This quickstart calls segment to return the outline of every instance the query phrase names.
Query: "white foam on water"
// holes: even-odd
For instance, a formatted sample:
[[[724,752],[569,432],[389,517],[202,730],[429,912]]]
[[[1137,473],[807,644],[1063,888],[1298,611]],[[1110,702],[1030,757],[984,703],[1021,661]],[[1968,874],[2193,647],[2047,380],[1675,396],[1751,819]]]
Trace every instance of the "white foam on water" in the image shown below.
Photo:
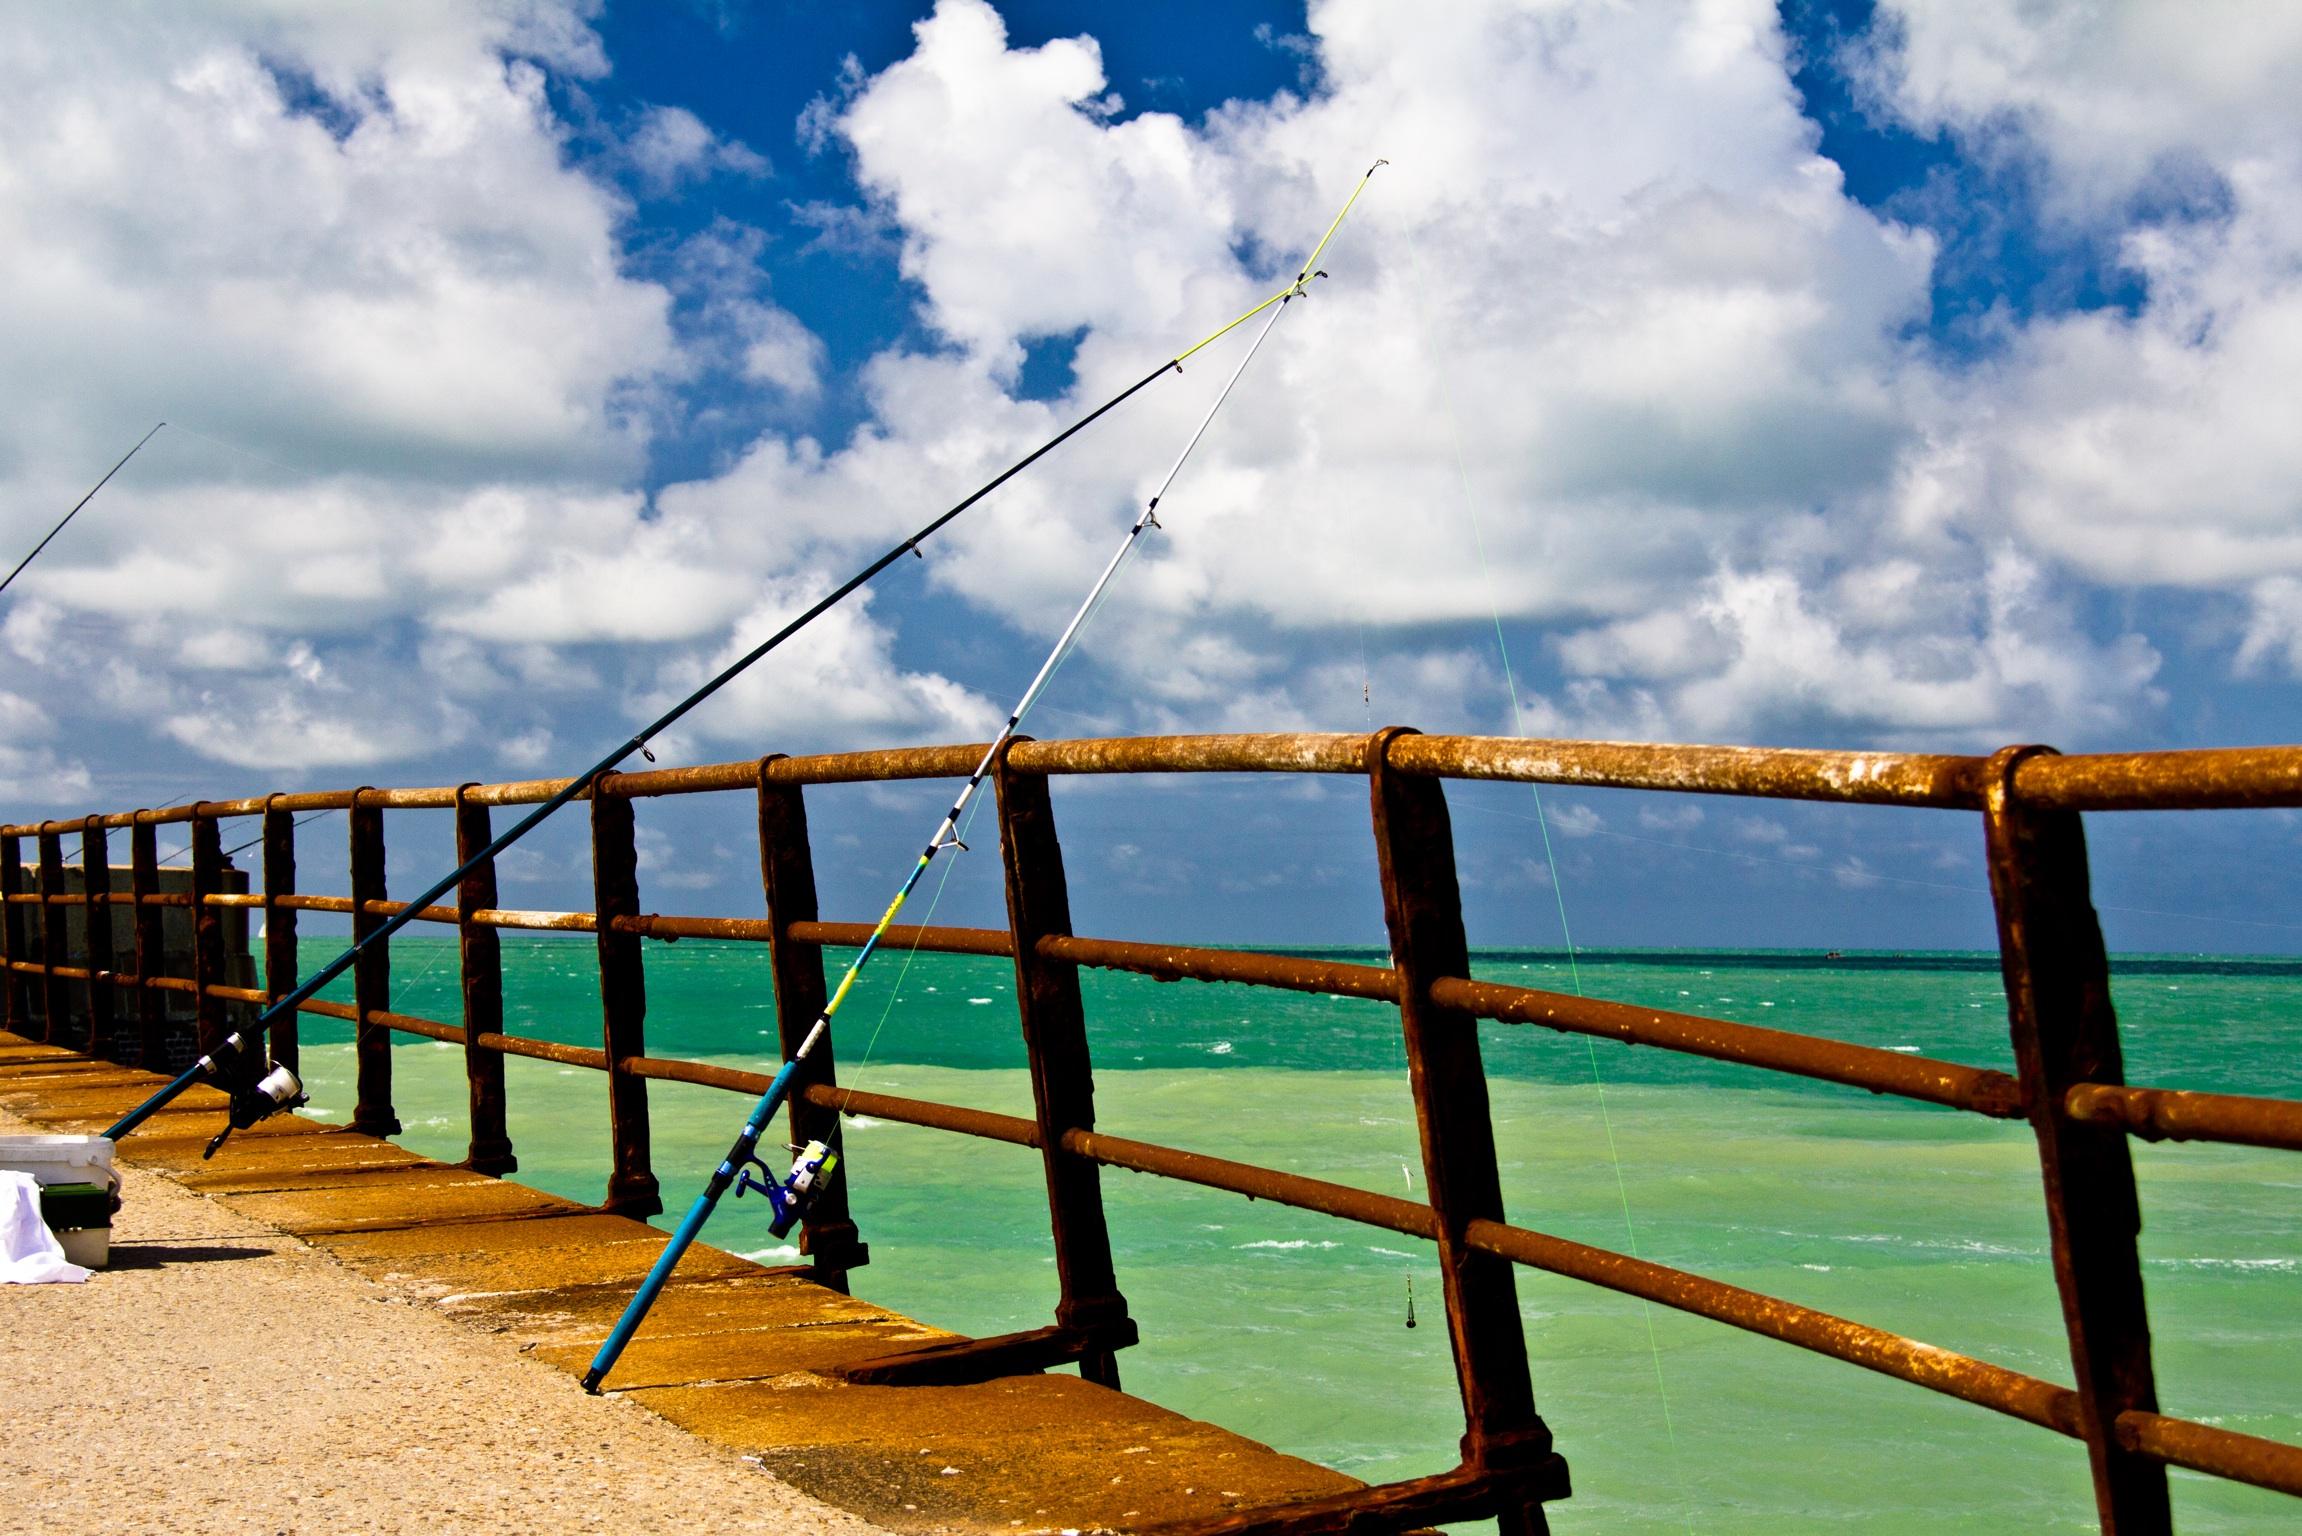
[[[1287,1251],[1313,1250],[1324,1251],[1337,1249],[1342,1245],[1332,1240],[1310,1240],[1306,1239],[1276,1240],[1266,1239],[1235,1245],[1239,1249],[1261,1249]]]

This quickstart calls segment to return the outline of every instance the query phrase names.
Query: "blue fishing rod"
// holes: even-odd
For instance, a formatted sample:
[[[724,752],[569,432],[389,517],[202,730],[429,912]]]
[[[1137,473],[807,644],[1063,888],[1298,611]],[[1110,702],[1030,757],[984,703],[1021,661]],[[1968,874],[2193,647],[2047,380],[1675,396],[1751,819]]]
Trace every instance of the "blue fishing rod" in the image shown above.
[[[638,752],[651,758],[645,745],[773,650],[876,577],[905,554],[920,555],[920,544],[1047,454],[1164,375],[1180,372],[1185,359],[1256,315],[1283,304],[1289,293],[1281,292],[1155,368],[1031,451],[946,511],[892,547],[763,642],[744,654],[576,777],[497,838],[289,992],[273,1002],[247,1027],[233,1034],[109,1127],[104,1136],[116,1141],[128,1135],[194,1085],[208,1081],[232,1094],[228,1127],[207,1148],[210,1156],[230,1133],[305,1102],[301,1084],[289,1069],[275,1065],[260,1073],[268,1058],[253,1055],[267,1030],[350,969],[361,952],[389,938],[474,871],[517,842],[563,806],[587,793],[598,780]]]
[[[751,1111],[740,1132],[596,1354],[581,1383],[596,1394],[675,1269],[729,1189],[761,1192],[771,1203],[771,1234],[783,1238],[837,1171],[838,1151],[822,1140],[800,1147],[789,1174],[780,1178],[757,1155],[758,1141],[787,1097],[797,1069],[828,1032],[831,1022],[936,857],[947,847],[966,849],[959,836],[967,809],[998,756],[1068,656],[1105,593],[1147,530],[1160,527],[1155,512],[1290,302],[1305,293],[1320,258],[1383,159],[1367,170],[1289,286],[1224,330],[1268,309],[1269,317],[1103,569],[976,766],[791,1058],[784,1063]]]

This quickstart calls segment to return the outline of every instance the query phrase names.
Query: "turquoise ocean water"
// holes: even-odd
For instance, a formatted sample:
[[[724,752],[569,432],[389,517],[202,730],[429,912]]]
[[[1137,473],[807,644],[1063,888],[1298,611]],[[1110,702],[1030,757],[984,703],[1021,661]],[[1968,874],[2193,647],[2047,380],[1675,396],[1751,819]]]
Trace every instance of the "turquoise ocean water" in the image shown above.
[[[1492,1024],[1482,1031],[1511,1220],[1762,1290],[2059,1381],[2069,1376],[2028,1129],[1648,1050]],[[1573,1468],[1576,1496],[1551,1510],[1559,1532],[2093,1530],[2084,1452],[2061,1436],[1728,1328],[1522,1268],[1518,1280],[1539,1405]],[[1390,1234],[1109,1169],[1103,1177],[1120,1278],[1145,1341],[1120,1359],[1129,1390],[1372,1481],[1451,1466],[1460,1423],[1430,1249]],[[1381,1190],[1422,1193],[1395,1012],[1378,1004],[1085,972],[1101,1125],[1117,1133]],[[2302,1439],[2302,1171],[2291,1154],[2137,1143],[2148,1294],[2166,1411],[2258,1434]],[[847,1130],[851,1202],[874,1259],[853,1277],[857,1293],[939,1325],[980,1335],[1047,1323],[1055,1296],[1040,1170],[1034,1153],[861,1119]],[[1995,956],[1652,952],[1582,957],[1581,984],[1591,993],[2012,1070]],[[841,1080],[868,1089],[1029,1114],[1006,961],[891,955],[860,982],[837,1041]],[[2130,1080],[2166,1086],[2302,1096],[2302,962],[2140,955],[2115,966]],[[775,1060],[771,985],[762,949],[688,941],[647,950],[649,1052],[771,1070]],[[598,1073],[511,1060],[508,1097],[522,1180],[577,1199],[598,1199],[607,1167],[604,1085]],[[596,1045],[599,1011],[591,942],[505,936],[507,1007],[513,1032]],[[714,1090],[652,1083],[655,1166],[672,1210],[683,1211],[732,1137],[749,1102]],[[395,1048],[396,1099],[410,1147],[453,1160],[466,1141],[459,1049],[416,1039]],[[2177,1473],[2177,1517],[2188,1533],[2302,1529],[2302,1506],[2278,1496]],[[457,1019],[453,939],[395,941],[395,1008]],[[307,1017],[302,1026],[316,1114],[348,1114],[352,1069],[345,1027]],[[785,1258],[752,1200],[723,1204],[706,1240],[771,1261]],[[1495,952],[1474,964],[1489,977],[1568,991],[1568,966],[1557,954]],[[306,964],[332,956],[336,941],[312,939]],[[1423,1327],[1404,1327],[1410,1281]]]

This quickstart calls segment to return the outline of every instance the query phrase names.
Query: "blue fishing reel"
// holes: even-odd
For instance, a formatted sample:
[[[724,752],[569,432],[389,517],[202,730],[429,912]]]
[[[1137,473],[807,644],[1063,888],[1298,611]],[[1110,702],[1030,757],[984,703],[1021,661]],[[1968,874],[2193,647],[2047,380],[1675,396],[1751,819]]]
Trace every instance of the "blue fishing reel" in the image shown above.
[[[780,1178],[755,1155],[747,1159],[735,1187],[738,1199],[747,1191],[757,1191],[769,1199],[773,1213],[769,1231],[778,1238],[784,1237],[798,1223],[819,1193],[827,1186],[839,1160],[838,1153],[818,1139],[798,1148],[788,1176]]]

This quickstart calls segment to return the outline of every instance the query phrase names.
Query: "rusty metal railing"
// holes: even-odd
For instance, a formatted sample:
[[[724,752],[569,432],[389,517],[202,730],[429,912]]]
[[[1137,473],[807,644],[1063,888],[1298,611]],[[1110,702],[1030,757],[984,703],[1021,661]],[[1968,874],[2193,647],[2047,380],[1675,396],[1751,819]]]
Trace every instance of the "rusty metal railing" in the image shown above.
[[[1251,1512],[1192,1528],[1207,1532],[1390,1528],[1493,1516],[1511,1533],[1543,1529],[1542,1502],[1566,1496],[1566,1472],[1534,1403],[1512,1273],[1522,1264],[1721,1322],[2046,1427],[2086,1444],[2102,1528],[2130,1535],[2169,1529],[2168,1464],[2302,1496],[2302,1448],[2159,1412],[2136,1241],[2140,1218],[2128,1138],[2216,1141],[2302,1151],[2302,1102],[2125,1084],[2079,814],[2088,811],[2302,806],[2302,747],[2078,756],[2019,746],[1985,758],[1425,736],[1394,727],[1368,735],[1203,736],[1012,743],[995,768],[1009,927],[896,929],[889,942],[936,952],[1011,957],[1035,1097],[1030,1118],[835,1087],[832,1053],[819,1050],[791,1097],[792,1141],[824,1135],[842,1110],[1035,1148],[1044,1158],[1061,1292],[1053,1326],[849,1367],[852,1380],[957,1382],[1065,1362],[1116,1386],[1115,1354],[1137,1336],[1113,1269],[1097,1171],[1109,1165],[1364,1223],[1436,1244],[1466,1429],[1461,1467],[1317,1504]],[[1702,1276],[1511,1224],[1503,1211],[1477,1029],[1480,1019],[1615,1039],[2027,1123],[2035,1135],[2075,1385],[2066,1386]],[[2017,1073],[2006,1073],[1750,1025],[1471,978],[1443,781],[1479,779],[1965,810],[1983,820]],[[357,1129],[395,1132],[389,1042],[395,1030],[461,1045],[471,1083],[471,1166],[500,1174],[517,1166],[505,1126],[503,1057],[515,1054],[607,1073],[613,1152],[604,1205],[634,1215],[661,1209],[650,1156],[646,1085],[668,1080],[758,1095],[767,1075],[647,1054],[643,1026],[643,940],[704,937],[770,945],[782,1050],[792,1052],[824,1001],[823,947],[860,943],[868,925],[820,919],[803,796],[809,786],[964,776],[984,748],[970,745],[757,760],[604,776],[589,790],[595,906],[579,913],[501,909],[488,864],[418,920],[456,926],[461,940],[462,1023],[392,1012],[385,948],[355,970],[352,1005],[310,1000],[301,1010],[354,1023]],[[487,846],[490,807],[541,803],[567,781],[276,795],[0,829],[0,1004],[11,1029],[28,1024],[28,987],[43,988],[45,1030],[97,1052],[134,1053],[115,1013],[123,993],[191,992],[205,1047],[221,1033],[226,1004],[267,1002],[296,986],[295,914],[337,912],[367,926],[404,909],[385,897],[383,812],[450,809],[463,857]],[[1399,1008],[1425,1165],[1427,1204],[1113,1135],[1094,1124],[1080,966],[1381,1000]],[[1047,780],[1058,775],[1194,772],[1349,774],[1367,779],[1393,964],[1380,966],[1075,935]],[[632,803],[643,798],[729,791],[756,796],[765,919],[671,916],[641,912]],[[598,1049],[505,1034],[499,932],[589,931],[597,943],[604,1023]],[[326,808],[351,813],[349,895],[297,893],[294,815]],[[810,1213],[802,1246],[827,1284],[869,1260],[837,1183]],[[64,963],[62,910],[124,901],[136,912],[133,972],[115,969],[107,925],[89,921],[85,965]],[[267,914],[263,989],[221,982],[220,914],[236,907]],[[219,821],[263,817],[261,893],[226,892]],[[82,892],[64,890],[62,837],[78,832],[85,871],[107,869],[106,833],[127,828],[133,843],[129,892],[89,874]],[[169,905],[191,905],[198,922],[189,977],[164,974],[154,917]],[[157,891],[154,828],[191,826],[190,891]],[[293,1021],[273,1030],[274,1053],[295,1061]],[[29,923],[47,942],[30,960]]]

